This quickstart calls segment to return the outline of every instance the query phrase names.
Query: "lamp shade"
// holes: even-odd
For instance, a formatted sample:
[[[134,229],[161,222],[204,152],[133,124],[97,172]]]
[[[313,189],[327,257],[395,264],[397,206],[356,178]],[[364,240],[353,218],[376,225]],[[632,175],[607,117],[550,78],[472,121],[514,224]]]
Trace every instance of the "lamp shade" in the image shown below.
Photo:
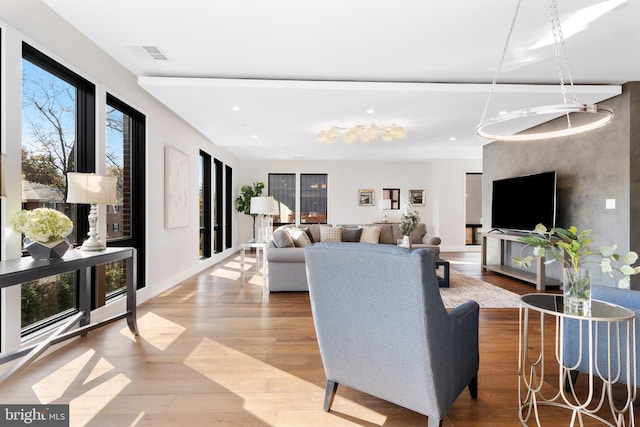
[[[391,199],[381,199],[379,202],[379,208],[383,210],[390,210],[391,208]]]
[[[116,191],[117,183],[117,178],[115,177],[90,173],[67,173],[68,185],[68,189],[67,202],[71,203],[88,204],[115,204],[117,201]]]
[[[5,167],[5,160],[6,154],[2,153],[0,155],[0,198],[2,198],[6,197],[6,189],[4,173]]]
[[[252,197],[251,199],[250,214],[263,214],[267,215],[274,214],[278,213],[278,207],[277,203],[273,197]]]

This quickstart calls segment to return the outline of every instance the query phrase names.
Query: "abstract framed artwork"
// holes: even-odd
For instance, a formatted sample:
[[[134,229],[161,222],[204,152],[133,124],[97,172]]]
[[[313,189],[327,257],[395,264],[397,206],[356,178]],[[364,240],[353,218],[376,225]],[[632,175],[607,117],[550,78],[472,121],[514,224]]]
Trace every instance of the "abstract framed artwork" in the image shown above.
[[[190,208],[190,157],[186,154],[170,146],[165,146],[165,228],[169,229],[189,226]]]
[[[359,206],[374,206],[375,204],[374,191],[373,189],[362,189],[358,190],[358,198]]]
[[[410,203],[414,206],[425,206],[425,190],[409,190],[409,199]]]

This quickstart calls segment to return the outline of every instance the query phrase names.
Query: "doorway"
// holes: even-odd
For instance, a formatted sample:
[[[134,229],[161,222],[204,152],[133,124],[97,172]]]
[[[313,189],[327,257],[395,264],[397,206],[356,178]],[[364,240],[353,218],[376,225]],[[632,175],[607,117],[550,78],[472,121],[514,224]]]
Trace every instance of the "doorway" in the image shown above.
[[[465,245],[472,246],[481,244],[482,225],[482,173],[476,172],[466,172],[465,191]]]

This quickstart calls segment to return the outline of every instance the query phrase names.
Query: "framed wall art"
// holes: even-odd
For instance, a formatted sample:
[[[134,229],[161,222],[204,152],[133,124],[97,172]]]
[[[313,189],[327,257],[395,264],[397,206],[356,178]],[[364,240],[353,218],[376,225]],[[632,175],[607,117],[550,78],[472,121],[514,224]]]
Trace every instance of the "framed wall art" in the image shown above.
[[[190,189],[190,157],[186,154],[170,146],[165,146],[165,228],[169,229],[189,226],[190,208],[190,199],[189,195]]]
[[[425,190],[409,190],[409,199],[410,203],[414,206],[425,206]]]
[[[362,189],[358,190],[358,200],[359,206],[374,206],[375,204],[374,191],[373,189]]]
[[[391,203],[390,210],[400,210],[400,188],[383,188],[382,191],[383,192],[382,199],[391,199]]]

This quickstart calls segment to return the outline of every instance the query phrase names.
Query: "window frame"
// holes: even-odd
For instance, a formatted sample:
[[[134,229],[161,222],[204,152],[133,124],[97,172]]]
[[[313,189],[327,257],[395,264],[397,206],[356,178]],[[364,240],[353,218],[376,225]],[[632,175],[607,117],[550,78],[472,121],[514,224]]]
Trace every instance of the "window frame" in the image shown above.
[[[108,92],[106,96],[106,105],[115,108],[130,117],[131,146],[130,161],[131,175],[130,179],[131,193],[131,236],[111,239],[106,242],[107,246],[118,247],[134,247],[137,252],[137,289],[143,289],[146,285],[145,281],[146,273],[143,261],[146,255],[145,240],[145,208],[146,204],[145,181],[146,172],[145,165],[146,127],[146,116]]]
[[[299,215],[297,204],[298,203],[297,198],[298,198],[297,191],[297,173],[269,173],[267,182],[268,184],[268,196],[273,196],[278,203],[279,210],[284,202],[279,199],[280,194],[275,194],[275,187],[272,182],[272,179],[281,179],[281,177],[293,177],[294,186],[293,190],[288,190],[289,192],[293,191],[293,199],[292,197],[293,205],[293,222],[284,222],[280,221],[282,217],[279,212],[276,216],[277,220],[274,220],[273,225],[276,226],[295,224]]]
[[[327,224],[328,214],[328,173],[300,173],[300,206],[298,215],[299,215],[301,225],[302,224]],[[310,212],[304,212],[303,207],[305,204],[306,197],[304,192],[311,192],[315,190],[311,189],[311,190],[305,188],[305,179],[310,177],[324,177],[324,182],[325,186],[324,191],[324,212],[322,212],[324,215],[324,222],[320,221],[311,222],[307,221],[303,221],[303,215],[309,216]],[[315,212],[321,212],[320,210]]]
[[[201,210],[200,215],[201,223],[199,227],[199,237],[201,254],[200,259],[210,258],[212,254],[211,245],[212,247],[212,219],[211,196],[211,180],[212,176],[211,165],[211,155],[200,149],[199,155],[201,172],[200,176],[202,187],[202,199],[200,207]]]
[[[73,161],[75,172],[90,172],[95,171],[96,115],[96,106],[95,85],[47,55],[25,42],[22,42],[22,61],[27,61],[76,88],[76,109],[75,132],[76,142]],[[42,320],[20,328],[20,334],[22,338],[47,327],[79,312],[78,301],[79,287],[77,275],[75,281],[75,308],[64,310]],[[76,236],[85,236],[89,228],[88,219],[89,205],[77,205],[74,226],[76,230]]]

